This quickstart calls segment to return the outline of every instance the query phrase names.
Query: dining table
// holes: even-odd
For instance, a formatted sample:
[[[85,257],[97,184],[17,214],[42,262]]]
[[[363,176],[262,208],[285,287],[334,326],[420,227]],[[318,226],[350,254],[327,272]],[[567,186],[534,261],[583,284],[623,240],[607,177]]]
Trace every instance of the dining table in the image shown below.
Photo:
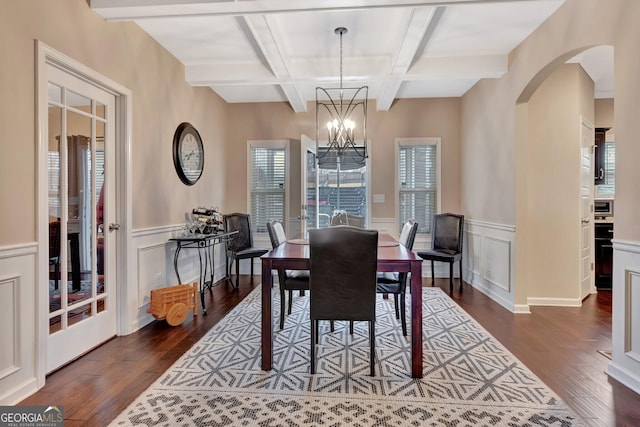
[[[382,272],[409,272],[411,277],[410,284],[411,308],[411,377],[416,378],[422,378],[423,374],[422,323],[422,259],[387,233],[379,233],[377,271]],[[287,241],[262,256],[262,281],[261,356],[261,368],[266,371],[271,370],[273,365],[273,341],[272,284],[272,273],[273,269],[304,270],[310,270],[310,251],[307,238],[294,238]]]

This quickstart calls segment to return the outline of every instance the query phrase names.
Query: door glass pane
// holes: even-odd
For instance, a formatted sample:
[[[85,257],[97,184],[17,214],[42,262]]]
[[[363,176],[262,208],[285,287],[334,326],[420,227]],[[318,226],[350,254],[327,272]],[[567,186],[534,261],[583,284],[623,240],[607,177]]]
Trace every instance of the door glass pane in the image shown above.
[[[90,108],[91,104],[91,100],[86,97],[69,90],[66,93],[66,105],[72,107],[86,111],[91,112]]]
[[[70,281],[68,288],[68,304],[70,305],[92,297],[91,286],[92,250],[92,231],[94,212],[91,196],[92,177],[91,152],[91,118],[74,112],[67,112],[67,147],[68,169],[68,215],[67,230],[69,246],[69,260],[68,265]],[[84,98],[76,96],[75,101],[84,102]],[[86,105],[82,108],[87,109]]]
[[[364,217],[366,222],[367,213],[366,210],[366,166],[343,170],[339,161],[335,166],[335,168],[327,169],[320,167],[318,171],[319,209],[319,227],[327,227],[329,224],[329,219],[336,210],[346,211],[349,214]]]
[[[307,229],[312,229],[317,228],[317,217],[316,194],[316,157],[313,152],[307,151],[306,154],[307,187],[306,185],[307,190],[306,203],[307,209],[306,213],[307,221]]]
[[[75,306],[71,308],[68,312],[68,325],[70,326],[78,323],[81,321],[91,317],[92,309],[92,304],[90,303],[79,306]]]
[[[96,234],[96,273],[97,285],[96,287],[98,295],[104,293],[106,287],[104,269],[104,248],[105,244],[104,221],[104,186],[105,170],[104,153],[105,127],[104,123],[97,121],[96,126],[95,168],[95,185],[94,200],[96,200],[96,224],[95,228]]]
[[[61,272],[62,259],[61,232],[61,224],[60,220],[62,216],[61,206],[61,147],[59,139],[61,123],[61,107],[50,105],[48,109],[49,130],[48,139],[48,200],[49,260],[49,278],[48,282],[49,294],[49,313],[55,312],[61,308],[61,290],[65,285]],[[59,327],[61,317],[57,316],[51,319],[50,326],[54,328]],[[50,93],[56,94],[56,90],[50,90]],[[58,87],[58,99],[60,97]]]

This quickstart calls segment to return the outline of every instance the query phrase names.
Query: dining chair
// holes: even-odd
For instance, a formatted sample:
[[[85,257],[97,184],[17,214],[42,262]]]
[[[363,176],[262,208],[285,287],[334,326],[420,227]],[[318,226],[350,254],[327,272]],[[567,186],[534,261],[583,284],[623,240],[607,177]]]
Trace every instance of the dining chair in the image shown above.
[[[54,290],[58,290],[59,286],[60,274],[60,253],[61,249],[60,228],[60,221],[50,221],[49,224],[49,266],[54,265]]]
[[[407,336],[406,313],[406,287],[408,272],[397,273],[399,272],[379,272],[377,275],[377,293],[388,294],[393,294],[394,298],[394,303],[396,318],[401,320],[403,336]],[[415,221],[410,219],[406,221],[403,225],[398,242],[411,251],[413,247],[417,231],[418,225]]]
[[[292,309],[293,293],[294,289],[300,291],[301,295],[304,295],[304,291],[309,290],[309,270],[292,270],[278,269],[277,271],[279,282],[281,307],[280,312],[280,329],[284,328],[286,296],[288,290],[288,301],[287,314],[291,315]],[[286,236],[282,223],[278,221],[273,221],[266,224],[271,243],[274,249],[282,244],[286,241]]]
[[[224,227],[226,232],[237,231],[237,233],[229,237],[226,242],[227,264],[227,276],[230,277],[231,267],[235,261],[236,279],[235,288],[239,287],[239,261],[243,259],[251,259],[251,276],[253,279],[254,270],[253,263],[253,259],[261,256],[268,252],[268,249],[258,248],[253,247],[250,215],[242,213],[223,214],[223,219]],[[228,262],[230,257],[231,263]]]
[[[460,290],[462,293],[463,287],[462,267],[463,251],[463,239],[464,215],[449,213],[434,215],[432,223],[432,249],[417,252],[418,256],[431,262],[432,287],[435,283],[434,261],[446,262],[449,263],[449,270],[450,292],[453,292],[453,263],[459,261],[460,277]]]
[[[315,352],[318,341],[318,321],[325,320],[369,321],[370,375],[375,377],[375,322],[377,250],[378,231],[361,229],[349,226],[309,230],[310,284],[311,355],[311,375],[316,372],[316,357]]]

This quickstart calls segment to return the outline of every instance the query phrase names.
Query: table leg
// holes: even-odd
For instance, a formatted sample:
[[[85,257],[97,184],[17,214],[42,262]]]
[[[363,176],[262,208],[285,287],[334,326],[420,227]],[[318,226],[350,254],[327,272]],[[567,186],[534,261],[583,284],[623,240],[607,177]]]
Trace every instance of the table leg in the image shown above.
[[[79,233],[69,233],[70,249],[70,256],[72,265],[72,269],[71,273],[72,277],[72,291],[81,291],[81,271],[80,260],[79,237]]]
[[[421,262],[411,262],[411,335],[412,375],[413,378],[423,378],[423,371],[422,322],[422,290],[421,267]]]
[[[262,259],[262,329],[261,333],[262,347],[262,357],[261,366],[262,370],[272,370],[273,352],[273,333],[272,310],[272,292],[271,288],[272,284],[272,261],[267,259]]]
[[[216,244],[214,240],[212,240],[209,245],[208,248],[209,263],[211,271],[210,272],[210,280],[208,286],[209,291],[211,292],[214,284],[215,272],[215,246]]]
[[[199,245],[198,248],[198,252],[200,267],[199,293],[200,293],[201,304],[203,315],[207,314],[206,310],[204,294],[205,285],[204,282],[206,275],[206,249]],[[205,249],[205,254],[204,267],[203,265],[202,250]]]
[[[174,268],[177,278],[179,284],[183,283],[182,282],[179,275],[178,266],[178,259],[181,248],[181,247],[180,243],[177,243],[177,247],[174,256]]]

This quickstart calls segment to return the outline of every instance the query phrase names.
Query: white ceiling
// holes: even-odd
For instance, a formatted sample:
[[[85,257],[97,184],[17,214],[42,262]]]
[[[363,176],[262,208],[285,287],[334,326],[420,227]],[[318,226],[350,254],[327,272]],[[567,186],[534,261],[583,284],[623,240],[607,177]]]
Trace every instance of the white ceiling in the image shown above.
[[[90,0],[91,8],[109,21],[134,21],[184,64],[187,82],[194,86],[208,86],[229,103],[288,101],[296,113],[306,111],[308,101],[315,101],[315,87],[338,87],[340,71],[339,36],[334,33],[335,27],[346,27],[348,32],[343,39],[343,78],[345,87],[369,86],[369,99],[376,99],[378,110],[389,110],[395,98],[460,97],[480,79],[501,77],[507,70],[507,55],[562,4],[563,0],[244,0]],[[580,62],[596,83],[596,97],[611,97],[613,89],[613,49],[597,48],[572,59]]]

